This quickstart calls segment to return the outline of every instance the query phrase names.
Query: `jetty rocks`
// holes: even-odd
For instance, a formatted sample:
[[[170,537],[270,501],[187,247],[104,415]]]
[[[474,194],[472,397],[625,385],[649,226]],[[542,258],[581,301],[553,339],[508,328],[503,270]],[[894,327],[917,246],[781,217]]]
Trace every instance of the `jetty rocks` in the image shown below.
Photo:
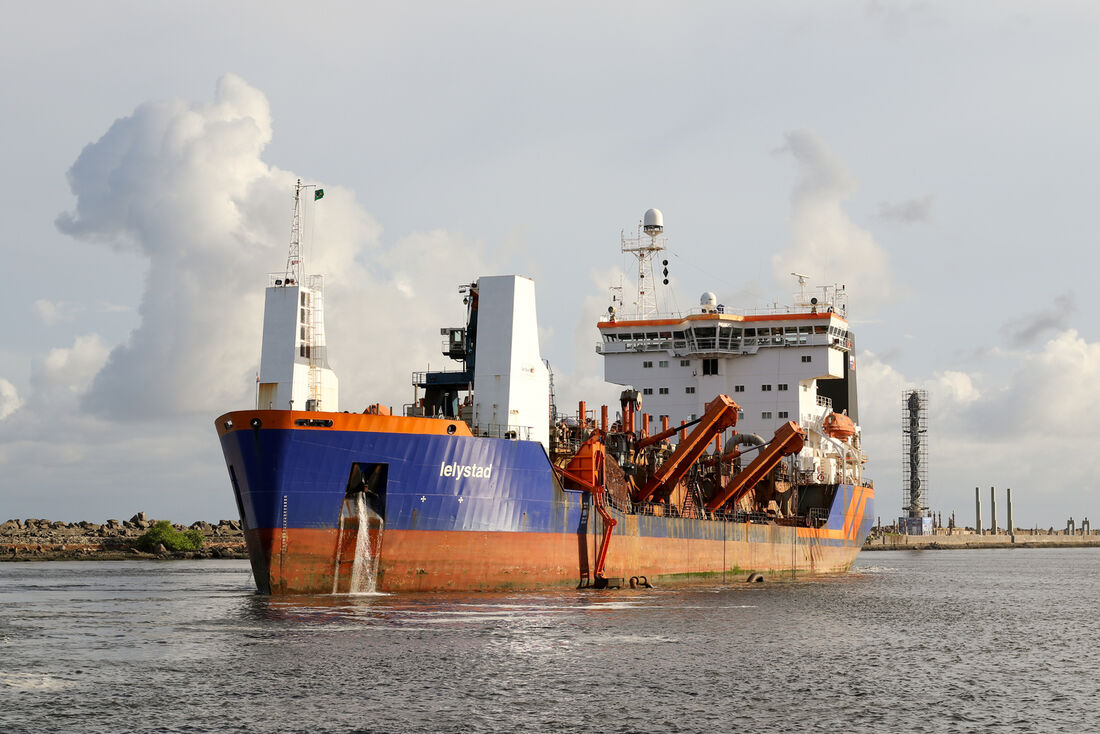
[[[192,529],[200,531],[204,539],[203,547],[196,551],[172,552],[158,548],[159,553],[144,553],[136,549],[134,544],[144,533],[155,525],[156,521],[140,511],[128,520],[110,519],[101,524],[85,521],[69,523],[36,518],[10,519],[0,525],[0,561],[39,560],[114,560],[144,558],[230,558],[234,559],[247,558],[243,531],[239,522],[234,520],[221,520],[216,524],[200,521],[188,526],[173,524],[174,529],[181,531]]]

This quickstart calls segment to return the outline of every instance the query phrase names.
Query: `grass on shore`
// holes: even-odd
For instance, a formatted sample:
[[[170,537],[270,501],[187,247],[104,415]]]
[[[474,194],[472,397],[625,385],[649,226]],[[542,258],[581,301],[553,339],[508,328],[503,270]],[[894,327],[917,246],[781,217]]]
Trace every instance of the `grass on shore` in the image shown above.
[[[159,544],[171,552],[190,551],[196,551],[202,548],[204,541],[203,533],[197,529],[182,531],[175,529],[168,520],[156,521],[152,528],[135,540],[134,547],[143,552],[155,552]]]

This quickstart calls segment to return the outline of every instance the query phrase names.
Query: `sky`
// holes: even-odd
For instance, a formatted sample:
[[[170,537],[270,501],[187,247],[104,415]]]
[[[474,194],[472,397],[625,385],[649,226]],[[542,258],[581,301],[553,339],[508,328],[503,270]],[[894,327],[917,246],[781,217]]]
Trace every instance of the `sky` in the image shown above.
[[[482,275],[520,273],[536,280],[543,356],[552,363],[559,405],[611,403],[620,388],[603,384],[595,323],[625,262],[618,241],[651,206],[664,212],[672,285],[683,309],[711,290],[731,309],[791,301],[798,271],[820,284],[845,283],[858,347],[859,415],[883,521],[900,513],[902,390],[915,387],[930,392],[929,495],[932,508],[972,525],[974,488],[990,489],[1012,487],[1018,526],[1063,527],[1067,518],[1100,517],[1100,459],[1089,428],[1100,400],[1100,336],[1091,299],[1100,259],[1095,243],[1100,107],[1093,76],[1100,65],[1100,9],[1085,2],[874,2],[844,3],[449,3],[46,3],[25,5],[0,31],[0,171],[0,247],[8,328],[0,344],[0,518],[123,519],[139,511],[180,522],[236,517],[213,419],[253,404],[266,276],[285,264],[294,180],[317,184],[327,193],[310,215],[308,269],[325,273],[328,350],[340,380],[342,409],[411,401],[410,372],[441,364],[438,327],[462,325],[459,285]]]

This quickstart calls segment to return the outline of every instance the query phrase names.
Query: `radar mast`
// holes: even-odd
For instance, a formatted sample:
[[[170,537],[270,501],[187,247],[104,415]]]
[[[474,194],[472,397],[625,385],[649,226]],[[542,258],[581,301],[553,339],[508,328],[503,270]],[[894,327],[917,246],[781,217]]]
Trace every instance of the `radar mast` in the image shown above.
[[[635,236],[627,238],[624,231],[621,236],[621,252],[636,255],[638,268],[637,291],[635,301],[636,317],[643,318],[659,315],[660,305],[657,298],[657,283],[653,271],[653,261],[657,253],[666,250],[668,239],[659,237],[663,232],[663,214],[657,209],[647,210]],[[666,260],[663,283],[668,285]]]

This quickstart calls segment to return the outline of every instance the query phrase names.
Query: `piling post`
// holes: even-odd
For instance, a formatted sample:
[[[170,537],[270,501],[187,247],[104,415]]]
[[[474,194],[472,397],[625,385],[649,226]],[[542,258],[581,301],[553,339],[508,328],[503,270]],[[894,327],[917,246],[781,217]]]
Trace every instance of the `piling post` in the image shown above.
[[[990,491],[991,505],[990,509],[991,521],[991,535],[997,535],[996,501],[995,494],[995,488],[991,486]]]
[[[983,527],[981,507],[980,487],[975,487],[975,499],[976,515],[975,528],[978,535],[980,536],[984,534]]]
[[[1014,537],[1015,532],[1015,528],[1013,516],[1012,493],[1011,488],[1007,488],[1006,493],[1007,517],[1007,531],[1009,535]]]

